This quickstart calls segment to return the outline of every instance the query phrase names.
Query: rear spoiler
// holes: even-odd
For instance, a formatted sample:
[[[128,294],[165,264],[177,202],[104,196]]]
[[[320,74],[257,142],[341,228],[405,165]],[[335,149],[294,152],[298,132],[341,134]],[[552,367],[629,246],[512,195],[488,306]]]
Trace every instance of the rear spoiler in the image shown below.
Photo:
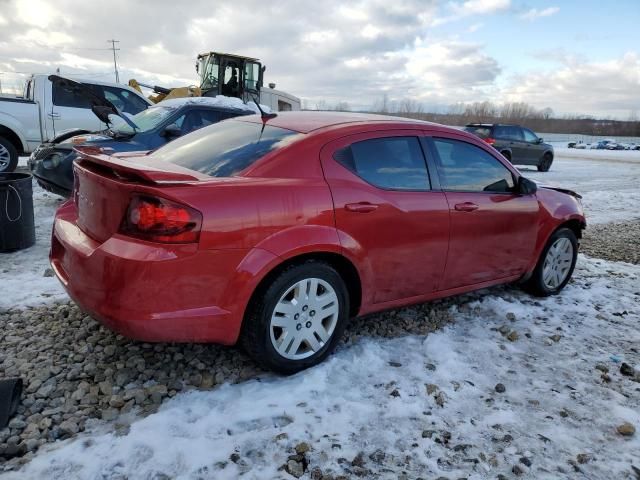
[[[107,153],[113,153],[112,149],[93,146],[78,146],[74,148],[80,157],[80,162],[86,162],[105,167],[120,175],[137,177],[146,181],[157,184],[166,183],[184,183],[211,179],[209,176],[171,164],[163,162],[153,161],[153,163],[162,163],[162,169],[148,164],[149,162],[140,163],[135,161],[137,159],[143,159],[152,161],[146,152],[129,152],[117,155],[110,155]]]

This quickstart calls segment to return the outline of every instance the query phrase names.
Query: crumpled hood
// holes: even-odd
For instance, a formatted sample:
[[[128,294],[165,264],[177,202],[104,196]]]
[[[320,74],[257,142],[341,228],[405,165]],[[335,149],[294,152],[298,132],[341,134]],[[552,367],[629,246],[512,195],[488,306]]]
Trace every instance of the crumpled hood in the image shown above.
[[[582,199],[582,196],[576,192],[565,188],[546,185],[538,184],[538,188],[543,188],[560,192],[574,197],[578,199]]]

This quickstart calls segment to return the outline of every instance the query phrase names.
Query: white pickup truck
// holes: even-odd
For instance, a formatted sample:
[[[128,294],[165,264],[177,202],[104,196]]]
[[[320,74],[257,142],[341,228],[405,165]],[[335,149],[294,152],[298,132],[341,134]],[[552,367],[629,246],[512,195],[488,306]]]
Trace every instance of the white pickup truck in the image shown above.
[[[100,122],[90,108],[95,101],[86,96],[86,92],[68,85],[52,83],[46,75],[32,75],[25,83],[23,95],[19,97],[0,96],[0,172],[11,172],[16,168],[19,155],[29,154],[43,142],[51,141],[65,131],[77,129],[89,132],[105,129],[106,125]],[[77,80],[99,97],[107,100],[120,111],[133,115],[147,108],[152,103],[135,90],[125,85],[94,81]]]

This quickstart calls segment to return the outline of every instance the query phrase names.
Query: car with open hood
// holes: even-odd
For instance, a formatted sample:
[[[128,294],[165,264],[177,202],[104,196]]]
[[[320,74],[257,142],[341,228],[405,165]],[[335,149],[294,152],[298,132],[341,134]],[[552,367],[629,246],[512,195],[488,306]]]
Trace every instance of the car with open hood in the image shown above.
[[[165,100],[133,116],[127,115],[108,102],[92,108],[98,118],[109,126],[105,131],[78,135],[72,130],[37,148],[30,157],[28,164],[31,171],[40,186],[49,191],[65,197],[69,196],[73,187],[73,162],[77,157],[74,147],[84,145],[95,147],[110,153],[154,150],[185,134],[228,118],[256,113],[258,109],[256,105],[243,103],[240,99],[220,96],[216,97],[194,97]]]
[[[121,112],[134,115],[150,106],[151,102],[140,93],[127,85],[93,80],[71,80],[57,75],[33,74],[25,82],[21,96],[0,96],[0,172],[11,172],[16,168],[19,156],[27,155],[44,142],[48,142],[70,130],[74,130],[78,133],[96,131],[107,127],[92,112],[92,107],[96,106],[113,105]]]

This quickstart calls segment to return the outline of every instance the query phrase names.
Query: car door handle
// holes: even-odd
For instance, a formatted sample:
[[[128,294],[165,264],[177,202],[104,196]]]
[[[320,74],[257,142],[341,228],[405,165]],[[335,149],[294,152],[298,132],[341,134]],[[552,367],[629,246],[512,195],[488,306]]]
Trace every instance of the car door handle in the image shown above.
[[[378,205],[367,202],[361,202],[359,203],[350,203],[345,205],[345,209],[352,212],[363,213],[368,213],[376,210],[380,206]]]
[[[48,115],[50,118],[59,119],[61,117],[60,113],[54,112],[49,112]]]
[[[454,207],[456,211],[470,212],[473,211],[477,210],[479,207],[475,204],[471,202],[463,202],[465,203],[456,204]]]

